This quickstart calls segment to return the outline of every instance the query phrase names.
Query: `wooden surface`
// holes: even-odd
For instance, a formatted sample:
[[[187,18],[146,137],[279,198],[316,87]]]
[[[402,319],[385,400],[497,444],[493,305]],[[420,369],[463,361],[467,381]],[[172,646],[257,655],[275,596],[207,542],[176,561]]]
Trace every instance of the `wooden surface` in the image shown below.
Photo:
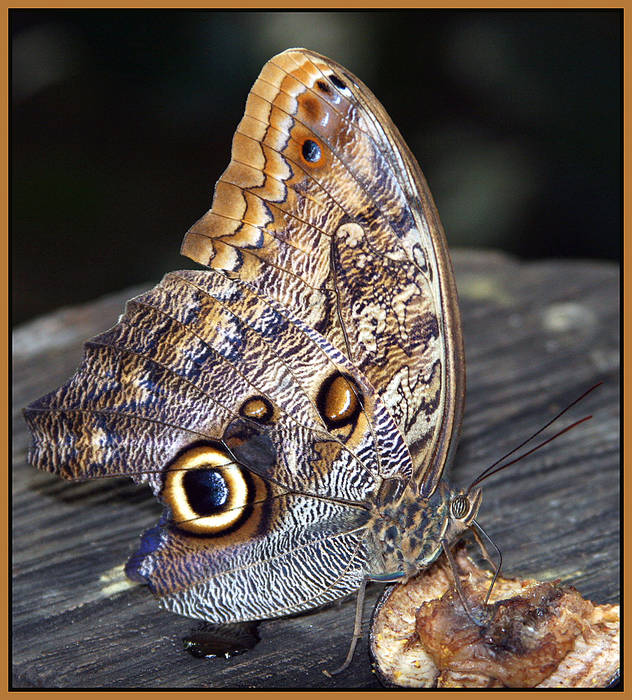
[[[198,623],[162,610],[145,587],[126,583],[120,568],[135,549],[141,531],[157,522],[161,509],[148,491],[122,479],[72,484],[32,469],[25,460],[29,439],[20,411],[27,403],[62,383],[80,362],[82,341],[112,325],[135,289],[47,316],[20,328],[14,333],[13,592],[13,666],[15,687],[240,687],[320,687],[359,688],[380,687],[368,660],[366,633],[348,671],[330,680],[322,672],[341,663],[352,633],[354,600],[299,617],[262,622],[259,629],[261,640],[254,649],[231,659],[197,659],[182,650],[182,640]],[[605,383],[561,422],[561,427],[591,412],[594,418],[484,484],[483,504],[478,519],[504,552],[504,574],[563,580],[576,586],[583,595],[597,602],[619,601],[619,280],[617,267],[606,263],[556,261],[521,263],[495,253],[456,251],[453,256],[460,295],[466,345],[468,390],[461,442],[450,479],[461,486],[550,419],[553,415],[598,380]],[[382,586],[371,585],[365,610],[365,628]]]

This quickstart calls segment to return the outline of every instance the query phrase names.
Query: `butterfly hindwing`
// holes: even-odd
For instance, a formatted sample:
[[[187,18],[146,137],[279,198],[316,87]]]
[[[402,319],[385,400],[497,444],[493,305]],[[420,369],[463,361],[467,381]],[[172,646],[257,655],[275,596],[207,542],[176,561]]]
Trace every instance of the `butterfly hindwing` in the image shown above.
[[[333,601],[356,590],[364,575],[366,563],[373,555],[364,536],[365,513],[330,502],[294,494],[286,494],[255,505],[250,510],[248,520],[251,525],[246,538],[237,530],[216,539],[198,537],[171,527],[156,528],[143,536],[140,553],[130,560],[127,571],[135,578],[147,582],[166,608],[178,613],[219,623],[261,619],[299,612]],[[275,525],[271,528],[265,526],[272,518]]]
[[[374,553],[366,536],[367,508],[383,478],[396,474],[408,479],[411,473],[410,456],[396,426],[369,384],[337,349],[278,304],[266,304],[246,285],[215,272],[169,273],[160,285],[128,303],[126,313],[116,326],[87,344],[83,364],[67,384],[28,408],[26,415],[35,439],[30,458],[33,464],[73,479],[125,475],[150,484],[168,509],[163,524],[146,535],[127,572],[146,581],[169,608],[219,623],[243,619],[280,614],[285,600],[288,613],[311,607],[310,601],[328,602],[355,589]],[[231,597],[239,587],[251,590],[249,600],[231,608]],[[337,393],[356,402],[354,410],[336,411]],[[269,578],[292,593],[274,595],[262,583]],[[316,580],[310,575],[306,560],[321,571]],[[280,583],[276,573],[280,566],[286,573],[287,584]]]

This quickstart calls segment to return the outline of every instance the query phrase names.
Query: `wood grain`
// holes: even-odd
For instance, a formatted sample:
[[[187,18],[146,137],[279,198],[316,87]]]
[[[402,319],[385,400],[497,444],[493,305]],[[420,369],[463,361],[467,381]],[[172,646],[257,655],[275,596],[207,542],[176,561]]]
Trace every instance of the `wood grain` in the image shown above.
[[[253,650],[230,659],[196,659],[182,650],[182,639],[198,624],[161,610],[145,587],[125,583],[120,567],[136,547],[139,532],[157,522],[161,509],[147,490],[118,479],[78,484],[63,482],[25,464],[29,438],[20,411],[27,403],[62,383],[80,362],[82,341],[113,324],[135,288],[80,307],[60,311],[18,328],[14,335],[13,384],[13,687],[153,688],[379,687],[367,655],[366,634],[348,671],[329,680],[322,671],[338,666],[345,654],[353,626],[354,600],[298,617],[262,622],[259,628],[261,640]],[[619,590],[619,279],[617,267],[608,263],[556,261],[524,263],[500,254],[467,250],[453,253],[463,319],[467,362],[467,399],[461,441],[450,480],[462,485],[550,419],[553,415],[598,380],[604,382],[560,427],[591,413],[594,419],[565,435],[531,457],[485,483],[483,504],[478,519],[503,550],[505,574],[547,579],[560,578],[596,602],[618,602]],[[382,586],[372,585],[365,608],[365,629]]]

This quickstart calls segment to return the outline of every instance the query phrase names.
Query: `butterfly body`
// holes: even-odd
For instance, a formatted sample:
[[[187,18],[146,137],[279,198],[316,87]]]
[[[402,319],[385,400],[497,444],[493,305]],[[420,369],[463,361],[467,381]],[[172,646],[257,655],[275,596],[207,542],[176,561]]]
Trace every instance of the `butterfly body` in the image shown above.
[[[381,571],[367,574],[377,580],[389,575],[398,574],[405,580],[427,567],[442,553],[444,541],[449,547],[467,529],[474,518],[480,506],[481,494],[479,489],[467,502],[466,510],[455,515],[453,504],[462,493],[450,489],[446,482],[441,481],[438,489],[428,498],[422,500],[412,487],[406,487],[398,498],[388,500],[381,506],[379,514],[372,522],[372,535],[378,545],[382,558]]]
[[[33,434],[30,462],[71,480],[126,475],[150,486],[165,508],[161,523],[146,532],[127,566],[128,576],[147,583],[166,608],[191,617],[225,623],[275,617],[307,610],[345,597],[369,578],[408,577],[434,560],[470,523],[481,498],[453,492],[440,479],[454,452],[463,408],[464,362],[456,290],[441,224],[419,167],[382,106],[362,83],[336,63],[308,50],[292,49],[268,61],[254,85],[233,142],[232,160],[216,186],[212,209],[188,231],[181,251],[210,270],[170,272],[155,288],[128,302],[125,314],[113,328],[88,342],[82,365],[67,384],[29,406],[25,415]]]

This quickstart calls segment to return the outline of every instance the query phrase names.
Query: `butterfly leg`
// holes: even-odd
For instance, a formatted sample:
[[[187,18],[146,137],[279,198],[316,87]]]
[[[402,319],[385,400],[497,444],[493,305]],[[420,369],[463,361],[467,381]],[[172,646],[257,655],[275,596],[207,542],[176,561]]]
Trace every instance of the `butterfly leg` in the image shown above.
[[[365,596],[366,586],[369,581],[376,581],[382,583],[395,583],[406,575],[402,572],[398,572],[391,574],[387,574],[372,576],[365,576],[363,579],[359,589],[356,601],[356,608],[353,637],[345,660],[340,667],[332,671],[325,671],[324,673],[329,676],[337,675],[346,669],[350,664],[354,654],[357,643],[362,635],[362,616]]]
[[[461,586],[460,577],[455,560],[454,559],[447,540],[443,539],[441,541],[442,547],[450,565],[458,594],[464,609],[468,617],[472,623],[479,627],[484,626],[484,623],[477,619],[472,611],[468,602],[467,601]]]
[[[326,675],[331,676],[339,674],[349,666],[353,657],[357,643],[362,635],[362,614],[363,610],[366,586],[369,579],[365,576],[362,581],[358,590],[356,602],[356,610],[353,637],[346,657],[342,665],[333,671],[325,671]]]

